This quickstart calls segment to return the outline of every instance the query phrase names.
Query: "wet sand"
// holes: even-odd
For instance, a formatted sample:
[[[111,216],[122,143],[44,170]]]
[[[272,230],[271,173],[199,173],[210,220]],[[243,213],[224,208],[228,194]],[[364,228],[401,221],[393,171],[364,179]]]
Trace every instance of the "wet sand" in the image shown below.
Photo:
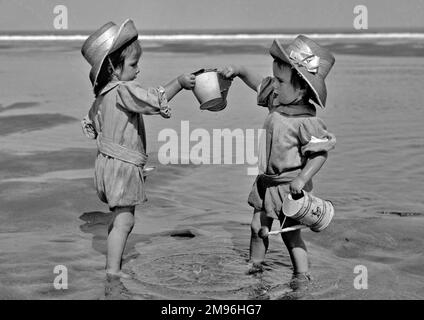
[[[134,276],[132,280],[106,280],[104,274],[106,247],[106,232],[110,214],[106,208],[96,200],[90,171],[79,167],[73,170],[74,175],[63,176],[63,171],[34,170],[38,177],[51,173],[47,178],[35,180],[27,175],[16,181],[3,180],[0,186],[2,209],[0,234],[2,250],[1,263],[1,298],[8,299],[284,299],[300,298],[288,288],[291,271],[290,261],[278,237],[272,237],[263,275],[245,275],[248,269],[249,215],[234,199],[231,194],[224,195],[221,183],[213,183],[194,196],[187,195],[187,189],[202,184],[195,176],[203,174],[200,168],[159,167],[158,173],[152,175],[148,182],[150,188],[148,205],[136,211],[136,225],[125,251],[124,269]],[[303,232],[308,245],[314,280],[308,292],[299,296],[304,299],[422,299],[423,292],[422,217],[401,217],[394,215],[376,215],[371,217],[351,218],[336,217],[331,226],[322,233]],[[67,266],[69,274],[69,289],[55,290],[52,283],[55,277],[53,270],[56,265]],[[356,265],[365,265],[368,270],[368,290],[356,290],[353,286]],[[61,159],[61,155],[55,154],[44,159],[53,164]],[[27,170],[35,169],[39,165],[29,157]],[[80,157],[88,157],[87,152],[80,151]],[[18,157],[12,162],[20,163]],[[166,183],[171,177],[172,183]]]
[[[149,163],[158,168],[147,180],[148,203],[136,209],[136,223],[125,252],[124,269],[134,277],[130,280],[106,279],[104,274],[107,228],[110,215],[106,206],[99,201],[94,189],[92,175],[96,153],[95,144],[81,134],[79,119],[85,115],[92,101],[88,78],[88,67],[73,44],[68,47],[44,49],[25,48],[0,50],[1,73],[0,140],[0,251],[0,298],[5,299],[424,299],[423,241],[424,207],[421,195],[423,188],[421,107],[422,57],[378,57],[371,55],[336,55],[338,66],[329,80],[329,100],[327,109],[321,114],[338,139],[338,145],[315,181],[316,195],[332,200],[336,208],[336,216],[328,229],[321,233],[303,232],[309,250],[313,280],[307,292],[293,292],[288,285],[292,272],[289,257],[279,237],[272,237],[263,273],[247,276],[251,210],[245,201],[255,177],[246,175],[248,165],[160,165],[156,155],[161,145],[157,138],[160,129],[169,128],[179,131],[181,121],[190,120],[190,129],[204,128],[210,132],[214,128],[261,128],[265,112],[254,105],[255,96],[238,81],[231,85],[227,110],[217,113],[201,112],[191,92],[183,92],[172,101],[173,118],[146,117]],[[146,85],[163,83],[182,72],[234,62],[234,52],[218,51],[210,55],[198,51],[189,55],[172,47],[175,52],[146,50],[141,66]],[[237,62],[248,64],[267,75],[270,59],[252,51],[237,55]],[[69,289],[57,291],[53,285],[56,265],[65,265],[68,270]],[[354,288],[355,268],[358,264],[368,268],[368,290],[358,290]],[[23,78],[18,82],[12,75],[17,67],[22,68]],[[415,93],[406,96],[404,90]]]

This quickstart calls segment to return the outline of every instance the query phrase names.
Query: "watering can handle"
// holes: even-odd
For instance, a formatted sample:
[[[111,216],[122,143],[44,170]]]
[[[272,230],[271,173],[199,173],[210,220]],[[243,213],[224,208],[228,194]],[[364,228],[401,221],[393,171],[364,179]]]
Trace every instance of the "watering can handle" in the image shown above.
[[[201,69],[200,69],[192,73],[193,75],[197,76],[201,74],[206,72],[210,72],[214,71],[216,72],[219,70],[215,68],[216,69],[207,69],[203,68]]]

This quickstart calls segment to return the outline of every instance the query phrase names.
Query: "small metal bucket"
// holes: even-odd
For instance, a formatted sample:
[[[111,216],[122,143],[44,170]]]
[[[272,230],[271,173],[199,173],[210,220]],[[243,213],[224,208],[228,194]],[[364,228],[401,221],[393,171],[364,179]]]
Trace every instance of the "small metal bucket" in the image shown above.
[[[196,77],[196,83],[193,92],[200,104],[200,110],[219,111],[224,109],[227,105],[226,98],[228,94],[228,90],[231,84],[231,80],[224,79],[217,71],[216,69],[202,69],[193,73]]]
[[[307,192],[303,191],[303,197],[296,200],[293,199],[291,194],[286,195],[283,201],[283,211],[284,215],[297,221],[304,225],[308,226],[312,231],[319,232],[328,227],[334,215],[334,205],[329,201],[318,198]]]

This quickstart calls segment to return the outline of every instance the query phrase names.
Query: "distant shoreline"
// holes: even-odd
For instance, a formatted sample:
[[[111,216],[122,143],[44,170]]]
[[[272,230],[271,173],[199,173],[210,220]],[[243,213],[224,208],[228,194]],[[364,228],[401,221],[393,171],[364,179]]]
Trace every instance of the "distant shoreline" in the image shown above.
[[[273,39],[277,38],[283,43],[287,43],[296,36],[294,35],[268,34],[270,35],[241,35],[213,36],[209,35],[195,36],[190,35],[178,36],[173,35],[155,36],[139,36],[145,52],[168,53],[206,54],[211,55],[248,53],[253,54],[267,54],[269,46]],[[343,35],[320,35],[312,38],[324,45],[334,53],[339,54],[396,57],[424,57],[424,33],[417,36],[404,34],[396,36],[392,34],[383,35],[379,34],[373,35],[357,35],[350,37]],[[0,53],[17,52],[26,52],[59,50],[57,52],[79,51],[86,36],[82,35],[72,36],[35,36],[15,38],[0,37]]]
[[[194,34],[167,34],[145,35],[140,35],[138,39],[145,41],[187,41],[194,40],[198,41],[205,40],[250,40],[285,39],[293,39],[298,33],[289,34],[287,33],[270,33],[256,34],[248,33],[226,34]],[[424,39],[424,33],[419,32],[415,33],[408,32],[400,33],[303,33],[313,39],[344,40],[350,40],[395,39],[403,40],[414,39]],[[55,34],[41,34],[37,35],[31,34],[1,34],[0,41],[84,41],[88,36],[88,34],[59,35]]]

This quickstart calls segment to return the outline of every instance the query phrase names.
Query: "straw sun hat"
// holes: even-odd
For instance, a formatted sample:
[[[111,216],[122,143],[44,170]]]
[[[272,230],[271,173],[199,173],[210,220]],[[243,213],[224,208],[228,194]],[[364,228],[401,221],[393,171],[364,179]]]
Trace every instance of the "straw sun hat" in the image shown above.
[[[82,47],[81,52],[84,57],[92,67],[89,76],[91,82],[94,88],[101,69],[101,68],[106,57],[127,43],[138,38],[138,33],[132,20],[128,19],[123,22],[123,23],[119,28],[114,22],[108,22],[97,30],[87,38]]]
[[[314,93],[312,100],[323,108],[325,107],[327,91],[325,83],[325,79],[335,62],[335,58],[330,51],[322,47],[304,35],[300,35],[286,46],[282,45],[275,39],[270,49],[270,54],[275,58],[283,61],[291,65],[307,83]]]

